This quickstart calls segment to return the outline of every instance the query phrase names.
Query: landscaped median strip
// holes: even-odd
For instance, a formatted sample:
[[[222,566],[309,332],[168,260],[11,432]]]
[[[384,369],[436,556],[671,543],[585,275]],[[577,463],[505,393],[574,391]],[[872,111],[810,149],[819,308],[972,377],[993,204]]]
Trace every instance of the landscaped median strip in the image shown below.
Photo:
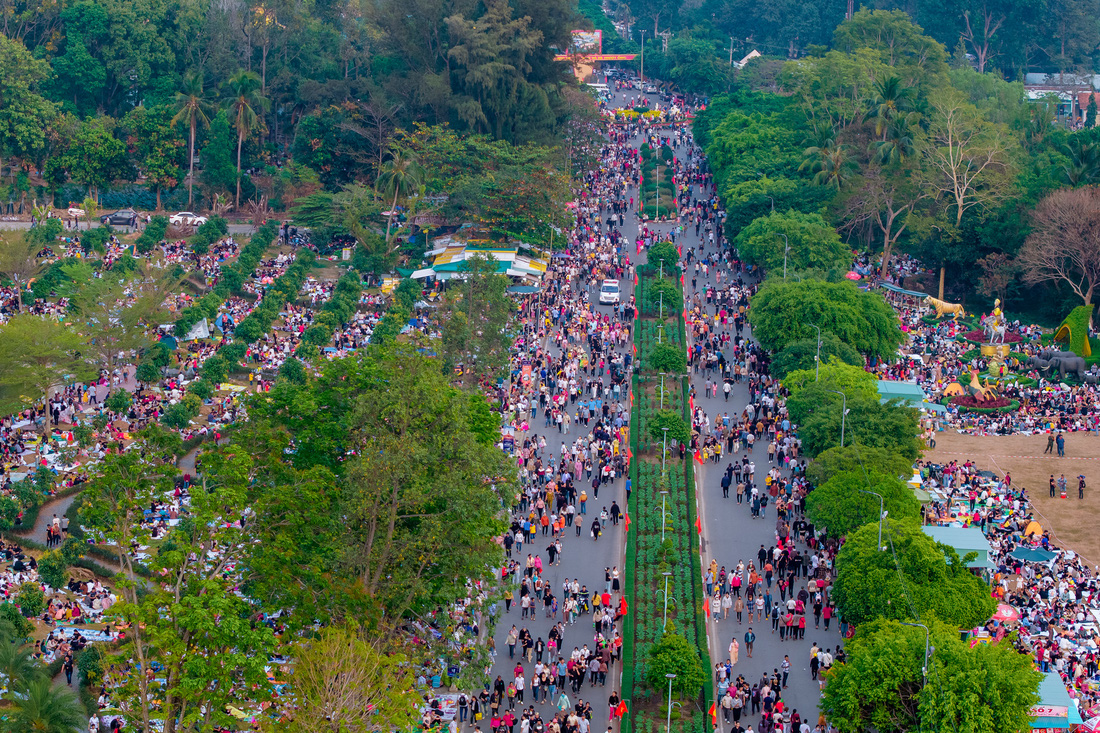
[[[686,379],[685,330],[681,314],[683,295],[674,264],[665,260],[665,278],[659,277],[659,267],[642,266],[636,285],[638,319],[634,334],[638,368],[631,385],[630,475],[632,486],[627,512],[633,519],[626,543],[625,586],[632,612],[624,624],[622,695],[629,710],[622,720],[622,731],[656,731],[666,726],[669,688],[667,674],[676,674],[671,684],[674,706],[671,730],[680,733],[709,733],[706,711],[712,697],[706,629],[693,468],[691,460],[681,461],[673,442],[690,440],[689,386]],[[662,324],[656,295],[659,291],[667,293]],[[662,469],[662,453],[667,440],[668,451]],[[660,372],[665,372],[663,399]]]

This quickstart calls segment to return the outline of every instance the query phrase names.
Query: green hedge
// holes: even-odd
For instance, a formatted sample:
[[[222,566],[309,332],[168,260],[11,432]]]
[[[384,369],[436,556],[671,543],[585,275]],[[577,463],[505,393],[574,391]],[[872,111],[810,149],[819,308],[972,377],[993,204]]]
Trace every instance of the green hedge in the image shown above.
[[[277,235],[277,224],[269,221],[254,233],[247,244],[242,247],[235,262],[222,266],[219,280],[212,290],[190,306],[181,311],[175,323],[175,334],[180,337],[186,336],[193,326],[205,318],[214,318],[225,299],[240,288],[258,264]]]

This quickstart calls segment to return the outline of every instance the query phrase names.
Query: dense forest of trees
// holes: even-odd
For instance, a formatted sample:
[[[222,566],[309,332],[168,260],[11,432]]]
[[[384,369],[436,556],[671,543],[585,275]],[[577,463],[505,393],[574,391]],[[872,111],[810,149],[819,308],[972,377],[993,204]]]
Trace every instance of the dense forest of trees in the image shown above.
[[[1028,71],[1056,72],[1094,69],[1100,43],[1100,2],[1093,0],[881,0],[866,3],[849,0],[764,0],[706,0],[696,3],[669,4],[660,0],[611,0],[616,18],[646,30],[650,40],[655,32],[673,31],[681,41],[691,38],[725,57],[732,40],[735,59],[755,48],[765,55],[797,57],[829,45],[851,51],[859,39],[834,37],[835,28],[854,12],[865,9],[905,11],[927,35],[948,49],[964,48],[980,71],[997,71],[1011,80]]]
[[[1091,303],[1100,272],[1091,236],[1096,182],[1100,181],[1100,135],[1095,108],[1086,111],[1083,129],[1074,131],[1057,122],[1054,100],[1029,101],[1022,83],[1006,81],[994,72],[979,73],[962,54],[953,55],[902,12],[861,10],[836,29],[832,50],[817,49],[803,58],[781,62],[755,61],[739,75],[733,93],[717,96],[695,123],[696,137],[705,147],[728,213],[727,234],[751,254],[755,235],[771,246],[778,232],[807,239],[814,251],[831,252],[837,232],[848,247],[875,252],[912,254],[937,274],[917,287],[953,301],[1007,299],[1012,310],[1057,323],[1073,306]],[[821,257],[808,265],[834,280],[844,275]],[[759,72],[747,73],[753,67],[771,67],[766,85]]]
[[[441,124],[516,144],[557,139],[574,109],[566,93],[573,81],[567,65],[553,60],[556,49],[567,47],[570,29],[592,24],[578,15],[574,0],[417,0],[375,3],[340,0],[304,3],[189,0],[81,0],[75,3],[46,3],[5,0],[0,3],[0,171],[5,174],[0,200],[41,200],[69,180],[95,194],[110,183],[142,178],[152,192],[179,188],[190,168],[189,153],[194,148],[201,173],[196,190],[207,202],[219,191],[236,203],[253,195],[247,171],[265,171],[291,157],[308,167],[283,173],[271,199],[292,198],[305,181],[316,180],[332,188],[354,180],[375,181],[395,131],[418,124]]]

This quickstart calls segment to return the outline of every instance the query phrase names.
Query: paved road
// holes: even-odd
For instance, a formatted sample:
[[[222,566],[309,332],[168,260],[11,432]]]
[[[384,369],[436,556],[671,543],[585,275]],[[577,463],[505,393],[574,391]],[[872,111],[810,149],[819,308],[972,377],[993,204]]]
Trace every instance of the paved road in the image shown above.
[[[712,662],[727,660],[730,640],[736,636],[741,646],[739,660],[734,669],[733,676],[744,675],[750,685],[775,669],[780,669],[785,655],[789,655],[791,668],[787,689],[783,690],[783,698],[788,710],[794,709],[813,726],[818,714],[819,689],[809,670],[810,649],[813,644],[831,649],[842,642],[835,619],[829,631],[814,628],[812,614],[808,615],[804,640],[780,642],[778,633],[772,633],[770,622],[751,624],[757,637],[752,659],[747,657],[743,638],[749,626],[746,613],[743,623],[738,623],[733,612],[727,620],[711,619],[708,625]],[[776,545],[776,516],[771,505],[766,510],[766,517],[754,520],[748,504],[737,504],[735,497],[722,498],[720,479],[731,461],[746,455],[757,465],[756,480],[758,486],[763,487],[763,477],[772,465],[768,463],[766,441],[758,441],[753,451],[723,457],[720,463],[695,464],[699,511],[703,524],[703,568],[713,559],[730,570],[740,562],[755,561],[761,544],[769,550]],[[706,376],[700,372],[692,377],[696,393],[695,405],[704,410],[714,424],[716,416],[726,412],[733,418],[740,415],[748,403],[747,383],[735,384],[727,402],[720,389],[714,398],[704,396]],[[685,255],[691,246],[700,254],[718,252],[716,247],[704,248],[703,238],[694,236],[694,227],[686,227],[682,242]],[[701,291],[706,283],[714,284],[716,268],[711,268],[710,277],[699,276],[698,286]],[[689,274],[685,279],[686,298],[694,295]],[[719,728],[728,731],[730,727],[719,715]],[[758,729],[759,719],[754,716],[749,720]],[[801,544],[799,548],[805,555],[806,547]],[[805,578],[797,590],[805,586]],[[728,288],[729,279],[722,280]]]
[[[0,231],[5,230],[28,230],[31,226],[29,221],[0,221]],[[249,234],[253,232],[255,228],[252,224],[228,224],[228,232],[231,234]],[[82,221],[79,225],[79,230],[86,230],[92,228],[97,228],[101,226],[98,221],[90,222]],[[114,227],[116,229],[127,233],[131,231],[129,227]]]

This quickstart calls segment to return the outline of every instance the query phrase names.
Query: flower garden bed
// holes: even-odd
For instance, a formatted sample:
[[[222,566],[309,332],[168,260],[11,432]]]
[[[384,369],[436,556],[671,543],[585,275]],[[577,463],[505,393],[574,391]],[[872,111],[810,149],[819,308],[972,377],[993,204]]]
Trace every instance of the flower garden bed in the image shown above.
[[[1001,397],[983,402],[979,402],[971,395],[957,395],[941,399],[941,405],[952,407],[956,407],[962,412],[991,413],[1005,413],[1017,410],[1021,404],[1017,400]]]
[[[968,342],[980,344],[988,342],[988,338],[985,332],[979,328],[965,333],[961,336]],[[1018,333],[1006,332],[1004,342],[1008,344],[1020,343],[1024,340]]]

